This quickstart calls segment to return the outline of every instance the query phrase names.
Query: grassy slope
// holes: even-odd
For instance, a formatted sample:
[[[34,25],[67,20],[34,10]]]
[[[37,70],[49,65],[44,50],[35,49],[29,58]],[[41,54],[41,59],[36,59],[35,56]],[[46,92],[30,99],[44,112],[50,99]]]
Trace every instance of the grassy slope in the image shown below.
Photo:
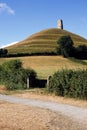
[[[10,54],[11,53],[29,53],[44,52],[55,52],[55,49],[57,45],[56,41],[57,43],[57,40],[61,37],[59,36],[66,35],[70,35],[72,38],[74,42],[74,45],[77,46],[81,44],[86,44],[87,46],[87,40],[77,35],[72,33],[65,30],[61,30],[57,28],[50,28],[52,29],[47,29],[34,34],[29,37],[23,41],[20,42],[7,48]]]
[[[85,68],[83,69],[87,68],[87,65],[82,65],[82,64],[77,62],[77,63],[68,59],[58,56],[30,56],[28,57],[18,57],[19,60],[20,59],[22,61],[24,69],[25,68],[29,68],[29,67],[35,70],[36,71],[39,78],[46,78],[50,75],[51,75],[56,71],[62,69],[76,69],[74,70],[78,69],[82,69]],[[9,60],[13,59],[17,59],[18,58],[0,58],[0,64],[1,64],[6,61]]]

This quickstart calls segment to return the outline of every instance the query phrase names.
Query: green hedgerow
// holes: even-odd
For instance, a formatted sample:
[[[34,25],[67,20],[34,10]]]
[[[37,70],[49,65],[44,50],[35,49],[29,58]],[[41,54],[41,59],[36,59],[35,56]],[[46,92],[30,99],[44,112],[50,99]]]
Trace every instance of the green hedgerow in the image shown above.
[[[34,70],[30,69],[24,69],[22,66],[22,64],[20,60],[13,60],[3,63],[1,67],[0,68],[0,76],[1,80],[3,83],[4,85],[5,83],[6,88],[11,90],[18,89],[24,89],[27,87],[26,83],[27,85],[26,80],[27,82],[27,77],[30,77],[35,78],[36,76],[36,72]]]
[[[56,94],[56,95],[63,96],[73,97],[74,98],[87,99],[87,70],[79,70],[75,71],[71,70],[64,70],[56,72],[52,77],[51,76],[50,83],[48,89],[49,92],[52,92]]]

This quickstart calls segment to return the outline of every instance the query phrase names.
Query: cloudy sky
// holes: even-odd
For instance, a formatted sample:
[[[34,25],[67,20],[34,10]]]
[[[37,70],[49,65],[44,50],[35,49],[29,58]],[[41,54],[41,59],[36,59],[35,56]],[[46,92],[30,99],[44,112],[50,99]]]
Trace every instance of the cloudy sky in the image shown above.
[[[57,20],[59,19],[63,19],[64,25],[64,29],[82,36],[86,38],[87,38],[87,0],[0,0],[0,47],[1,47],[8,44],[13,42],[20,41],[26,38],[32,34],[47,28],[53,28],[57,27]]]

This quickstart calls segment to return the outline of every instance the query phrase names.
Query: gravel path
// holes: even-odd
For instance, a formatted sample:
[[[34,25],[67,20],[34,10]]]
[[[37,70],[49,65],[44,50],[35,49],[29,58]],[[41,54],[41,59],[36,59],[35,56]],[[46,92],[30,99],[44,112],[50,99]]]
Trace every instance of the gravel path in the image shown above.
[[[38,107],[46,109],[48,109],[55,112],[59,112],[64,115],[68,116],[73,119],[79,122],[80,123],[85,124],[86,126],[87,122],[87,109],[85,108],[81,108],[69,105],[64,104],[60,104],[48,101],[47,102],[45,101],[37,100],[29,99],[25,99],[17,97],[4,95],[0,94],[0,100],[6,101],[12,103],[22,104],[25,105]]]

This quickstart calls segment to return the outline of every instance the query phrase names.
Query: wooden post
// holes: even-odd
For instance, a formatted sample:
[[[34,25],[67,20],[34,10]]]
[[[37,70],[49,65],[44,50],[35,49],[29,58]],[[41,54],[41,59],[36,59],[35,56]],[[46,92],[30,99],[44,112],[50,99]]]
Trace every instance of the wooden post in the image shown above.
[[[31,88],[30,87],[30,84],[29,77],[27,77],[27,89]]]
[[[51,76],[50,75],[47,79],[47,87],[49,87],[50,80]]]

